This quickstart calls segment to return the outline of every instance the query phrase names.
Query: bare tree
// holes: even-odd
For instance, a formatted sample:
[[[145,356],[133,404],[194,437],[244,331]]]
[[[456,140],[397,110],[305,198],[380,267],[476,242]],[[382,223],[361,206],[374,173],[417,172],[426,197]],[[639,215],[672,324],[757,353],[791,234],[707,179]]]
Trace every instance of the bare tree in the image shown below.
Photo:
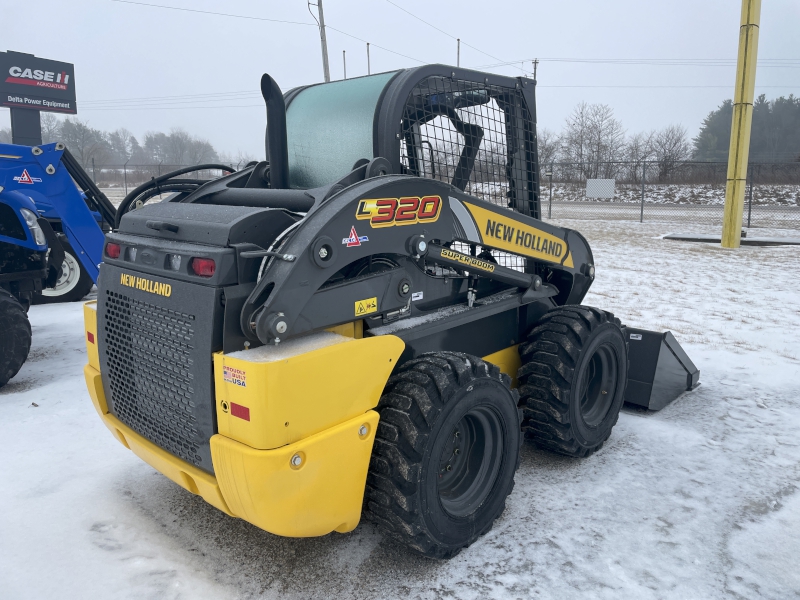
[[[653,134],[652,144],[653,154],[658,164],[658,173],[659,181],[666,181],[670,175],[681,163],[690,157],[691,149],[686,129],[680,125],[671,125]]]
[[[176,165],[186,164],[185,162],[188,158],[189,149],[192,144],[193,140],[192,136],[187,132],[180,128],[172,128],[167,138],[167,149],[170,162]]]
[[[93,159],[102,163],[110,154],[110,147],[106,141],[104,132],[89,127],[88,122],[68,118],[62,123],[60,137],[70,150],[78,159],[84,168],[88,167]]]
[[[643,162],[651,159],[653,155],[653,144],[654,132],[641,132],[630,136],[627,140],[624,151],[624,160],[628,163],[623,173],[623,177],[631,181],[638,181],[642,176],[643,166]]]
[[[196,138],[192,138],[188,147],[186,156],[189,163],[194,165],[218,160],[218,156],[216,151],[211,144],[211,143],[206,140]]]
[[[54,113],[44,112],[40,114],[40,119],[42,136],[42,140],[44,144],[60,141],[61,133],[62,120],[57,117]]]
[[[561,138],[564,157],[567,161],[573,162],[582,163],[586,160],[589,135],[589,105],[585,102],[581,102],[566,119],[565,128]]]
[[[123,164],[131,158],[135,146],[139,146],[134,137],[130,131],[125,128],[120,128],[108,134],[108,141],[115,159],[117,161]]]
[[[540,128],[537,132],[539,163],[542,165],[548,166],[556,160],[561,147],[561,138],[553,131],[546,128]]]

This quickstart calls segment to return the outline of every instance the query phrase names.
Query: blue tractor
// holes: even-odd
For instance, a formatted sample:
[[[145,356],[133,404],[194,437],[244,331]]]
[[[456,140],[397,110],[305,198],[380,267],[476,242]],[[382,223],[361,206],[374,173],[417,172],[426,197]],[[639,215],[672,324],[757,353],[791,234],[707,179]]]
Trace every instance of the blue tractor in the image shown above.
[[[0,184],[7,192],[16,191],[29,198],[36,206],[36,215],[47,220],[64,249],[64,256],[58,279],[50,285],[36,291],[32,298],[33,303],[76,301],[84,297],[96,282],[105,233],[113,226],[116,210],[62,143],[54,143],[40,146],[27,146],[0,144]]]
[[[64,260],[64,251],[55,233],[47,220],[38,216],[36,206],[29,196],[15,190],[7,190],[0,186],[0,330],[3,334],[0,338],[0,387],[4,386],[19,370],[27,358],[31,343],[31,327],[26,314],[35,294],[48,286],[53,286],[61,276],[61,265]]]

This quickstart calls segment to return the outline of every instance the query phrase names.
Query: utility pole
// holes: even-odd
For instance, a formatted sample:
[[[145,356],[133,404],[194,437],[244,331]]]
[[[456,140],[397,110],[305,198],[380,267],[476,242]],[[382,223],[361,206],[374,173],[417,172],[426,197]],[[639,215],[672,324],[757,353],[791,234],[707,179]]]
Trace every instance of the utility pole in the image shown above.
[[[537,71],[539,60],[538,58],[533,61],[533,80],[536,81],[537,79]]]
[[[736,82],[734,98],[732,126],[728,162],[726,191],[721,245],[725,248],[736,248],[740,247],[745,191],[746,185],[754,96],[761,5],[761,0],[742,0],[742,4]]]
[[[460,67],[460,38],[457,38],[457,67]]]
[[[317,0],[317,4],[313,4],[308,0],[309,13],[311,10],[310,6],[317,6],[319,18],[314,20],[317,20],[320,32],[322,52],[324,79],[325,82],[330,82],[330,74],[325,26],[322,0]],[[313,13],[311,13],[313,18]]]
[[[369,49],[371,44],[367,42],[366,45],[367,55],[368,71],[368,75],[372,74],[371,73],[370,58],[370,53]]]
[[[344,77],[345,81],[347,79],[346,70],[346,51],[343,50],[343,61]]]

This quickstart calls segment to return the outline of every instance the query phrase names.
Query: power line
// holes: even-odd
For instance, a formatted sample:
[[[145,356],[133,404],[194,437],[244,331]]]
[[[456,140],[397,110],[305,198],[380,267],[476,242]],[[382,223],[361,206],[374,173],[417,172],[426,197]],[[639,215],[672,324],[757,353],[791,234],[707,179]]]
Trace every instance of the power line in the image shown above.
[[[201,10],[139,2],[132,0],[111,0],[112,2],[123,3],[142,6],[179,11],[190,12],[223,17],[262,21],[317,27],[316,23],[301,22],[280,20],[252,16]],[[372,46],[393,54],[418,62],[422,64],[426,64],[426,62],[379,45],[371,42]],[[337,32],[343,35],[357,40],[366,43],[365,40],[347,32],[334,27],[326,23],[326,28]]]
[[[461,39],[456,37],[414,14],[401,6],[390,0],[384,0],[390,4],[414,18],[454,40],[459,40]],[[485,52],[461,40],[462,44],[477,51],[478,52],[496,60],[501,61],[502,59]]]
[[[238,105],[216,106],[146,106],[124,107],[90,107],[82,110],[87,111],[108,111],[159,110],[172,110],[195,109],[219,109],[242,108],[252,108],[256,107],[264,109],[264,104],[255,104],[253,105]]]
[[[538,58],[542,62],[600,64],[635,65],[660,66],[686,66],[719,67],[736,66],[736,59],[629,59],[619,58],[615,59],[607,58],[559,58]],[[800,67],[800,59],[761,59],[757,62],[760,67],[795,68]],[[535,59],[528,59],[481,65],[473,68],[479,69],[492,68],[506,66],[513,66],[517,63],[529,62]]]
[[[113,2],[130,4],[172,10],[198,13],[219,16],[271,22],[286,24],[302,25],[307,26],[316,26],[315,24],[306,22],[301,22],[273,19],[260,17],[239,15],[194,9],[185,8],[160,5],[146,3],[129,0],[110,0]]]
[[[99,105],[84,106],[91,101],[82,102],[84,111],[101,111],[125,110],[129,111],[148,110],[174,110],[183,108],[192,109],[217,109],[240,108],[251,108],[256,107],[263,108],[264,104],[240,105],[192,105],[180,100],[181,96],[174,96],[175,100],[171,100],[163,103],[157,103],[147,102],[146,99],[119,100],[120,103],[128,103],[107,106]],[[654,85],[650,86],[646,85],[541,85],[537,87],[552,88],[595,89],[681,89],[728,89],[730,85],[686,85],[682,86]],[[216,100],[212,98],[205,100],[188,100],[188,102],[209,102],[229,100],[236,98],[220,98]],[[782,89],[789,86],[758,86],[757,89]],[[136,104],[136,100],[145,100],[142,104]],[[178,103],[180,106],[171,106]],[[258,93],[252,96],[257,97]],[[244,100],[249,98],[240,98]]]

